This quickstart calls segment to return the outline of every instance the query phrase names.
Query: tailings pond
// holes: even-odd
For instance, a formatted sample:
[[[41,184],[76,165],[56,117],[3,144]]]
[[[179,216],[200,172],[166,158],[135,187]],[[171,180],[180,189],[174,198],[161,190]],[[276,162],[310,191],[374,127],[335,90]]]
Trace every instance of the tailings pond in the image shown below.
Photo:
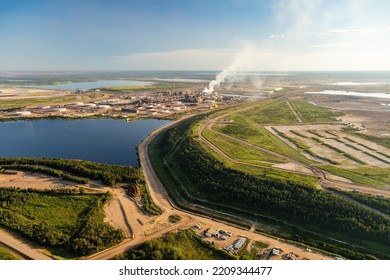
[[[131,122],[127,122],[123,120],[101,119],[65,120],[60,119],[52,120],[47,119],[43,120],[0,122],[0,157],[36,157],[78,159],[110,164],[138,166],[138,161],[136,148],[152,131],[169,123],[171,121],[153,119],[139,120]]]

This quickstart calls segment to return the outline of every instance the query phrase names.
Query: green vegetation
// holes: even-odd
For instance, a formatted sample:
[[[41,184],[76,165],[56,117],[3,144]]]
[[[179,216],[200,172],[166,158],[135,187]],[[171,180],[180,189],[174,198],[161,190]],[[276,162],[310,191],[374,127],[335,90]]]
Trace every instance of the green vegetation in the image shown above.
[[[244,247],[239,251],[237,255],[239,259],[250,260],[258,260],[262,259],[263,250],[269,247],[269,244],[264,243],[259,241],[254,241],[251,246],[250,243],[247,239],[247,241]]]
[[[329,109],[318,106],[313,105],[308,103],[304,103],[296,101],[292,101],[291,103],[297,111],[301,117],[304,122],[311,123],[317,123],[332,122],[332,118],[342,115],[343,114],[338,111],[333,111]]]
[[[221,126],[215,125],[214,127],[216,130],[228,135],[241,139],[258,146],[267,149],[274,151],[281,154],[298,160],[305,163],[314,163],[313,161],[309,160],[300,153],[291,147],[283,141],[263,127],[255,125],[240,125],[232,124]]]
[[[325,136],[321,135],[318,131],[314,130],[308,130],[308,132],[320,138],[325,138]]]
[[[113,245],[121,241],[124,237],[122,232],[103,222],[104,214],[102,209],[104,204],[111,198],[109,194],[85,194],[73,192],[65,194],[63,190],[58,191],[52,190],[39,191],[30,189],[24,190],[12,188],[0,189],[0,225],[18,232],[31,239],[39,243],[55,248],[67,249],[77,256],[91,254]]]
[[[332,190],[342,194],[350,197],[360,202],[380,211],[389,215],[390,215],[390,199],[388,198],[373,196],[370,194],[363,193],[357,192],[351,192],[343,191],[339,189],[331,188]]]
[[[356,132],[356,130],[349,128],[345,128],[342,130],[352,135],[366,140],[371,141],[380,145],[384,147],[390,148],[390,137],[380,137],[372,135],[367,134],[363,134]],[[356,143],[357,142],[352,140],[352,139],[345,137],[346,139]]]
[[[269,103],[258,107],[251,108],[247,110],[234,114],[233,114],[228,117],[238,123],[251,124],[264,124],[281,125],[294,124],[298,123],[298,122],[293,112],[285,100]]]
[[[371,157],[376,159],[377,160],[387,164],[390,164],[390,162],[379,157],[373,154],[366,151],[363,151],[363,153]]]
[[[172,91],[173,89],[173,83],[171,82],[155,82],[151,85],[139,86],[126,86],[106,87],[101,89],[105,91],[118,92],[137,92],[164,91]],[[199,84],[189,83],[179,82],[175,82],[174,87],[175,87],[175,91],[188,89],[189,87],[198,85]]]
[[[305,228],[309,228],[317,232],[326,231],[328,236],[337,235],[337,238],[348,242],[369,243],[377,249],[388,252],[390,241],[390,220],[342,197],[319,190],[304,181],[293,181],[270,178],[262,174],[255,175],[232,168],[213,156],[197,138],[196,129],[200,124],[200,116],[183,122],[166,130],[163,136],[156,138],[151,147],[158,152],[153,154],[154,159],[160,157],[160,163],[166,161],[163,168],[155,168],[159,177],[167,187],[170,195],[178,197],[183,201],[190,200],[199,204],[203,202],[215,209],[249,215],[249,213],[263,215],[279,221],[287,221]],[[355,218],[359,216],[359,222]],[[164,180],[168,178],[168,183]]]
[[[270,154],[262,151],[253,147],[244,144],[236,140],[231,139],[227,137],[222,134],[214,132],[215,131],[206,130],[203,132],[203,136],[232,158],[243,161],[264,164],[258,161],[264,161],[274,163],[283,163],[287,162],[287,161]]]
[[[128,166],[124,166],[103,164],[80,160],[36,158],[0,158],[0,168],[2,167],[8,169],[20,169],[43,173],[60,177],[80,183],[85,183],[89,180],[101,180],[105,185],[112,186],[119,183],[134,183],[141,187],[142,194],[142,201],[146,211],[154,215],[157,215],[162,213],[161,209],[155,205],[149,195],[141,169]]]
[[[76,96],[61,96],[61,97],[39,98],[14,99],[10,99],[8,100],[6,99],[1,101],[0,105],[0,109],[19,108],[23,108],[27,106],[49,105],[52,104],[63,104],[77,101]]]
[[[302,138],[307,138],[309,137],[305,135],[300,132],[295,130],[291,130],[290,132]]]
[[[359,164],[365,165],[368,164],[363,161],[350,154],[345,152],[342,150],[327,143],[322,143],[322,144],[330,149],[335,151],[335,152],[340,154],[349,159]]]
[[[4,248],[0,247],[0,260],[17,260],[19,259],[7,250]]]
[[[115,259],[124,260],[185,260],[212,260],[236,259],[231,255],[215,247],[215,246],[204,241],[194,232],[191,230],[181,230],[183,231],[169,233],[163,237],[156,239],[147,241],[139,247],[130,250],[123,254],[116,257]]]
[[[182,218],[181,216],[174,214],[176,215],[171,215],[168,217],[170,222],[172,223],[176,223],[180,221]]]
[[[362,167],[351,169],[341,169],[333,166],[325,165],[318,166],[323,170],[331,173],[348,179],[356,183],[369,186],[376,187],[387,187],[390,182],[390,168],[368,167]]]
[[[43,105],[61,105],[74,102],[79,101],[78,96],[74,95],[66,95],[68,96],[54,97],[28,98],[24,98],[8,99],[2,100],[0,104],[0,109],[13,109]],[[108,98],[109,96],[108,94],[96,93],[88,93],[86,94],[80,95],[84,101],[99,100],[104,98]]]
[[[311,149],[309,149],[311,148],[301,141],[294,138],[292,138],[288,136],[284,133],[278,130],[274,127],[271,129],[281,137],[287,140],[292,143],[299,149],[315,158],[328,162],[335,165],[338,165],[339,163],[333,160],[319,155],[313,152]]]

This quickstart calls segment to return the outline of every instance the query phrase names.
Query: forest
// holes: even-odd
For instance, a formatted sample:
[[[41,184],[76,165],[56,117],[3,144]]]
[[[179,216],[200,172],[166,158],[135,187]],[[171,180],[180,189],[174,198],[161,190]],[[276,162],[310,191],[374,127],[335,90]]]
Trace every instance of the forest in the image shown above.
[[[104,164],[81,160],[61,159],[37,158],[0,158],[0,168],[26,170],[45,174],[60,177],[64,179],[84,184],[89,182],[89,180],[101,180],[105,185],[112,186],[119,183],[134,183],[141,187],[142,195],[142,200],[145,210],[153,215],[157,215],[161,213],[161,209],[153,203],[148,192],[141,168],[136,168],[129,166],[125,166]]]
[[[168,233],[163,237],[147,241],[138,247],[132,249],[123,254],[116,257],[115,259],[124,260],[199,260],[222,259],[235,259],[235,257],[226,252],[215,247],[214,245],[207,243],[199,237],[196,233],[191,230],[180,230],[182,231]]]
[[[34,241],[52,248],[61,248],[66,250],[75,256],[82,256],[94,253],[116,244],[123,240],[124,236],[122,231],[114,228],[110,225],[103,222],[104,216],[103,205],[111,199],[110,193],[100,194],[83,194],[83,192],[64,193],[50,190],[38,191],[30,189],[2,188],[0,191],[0,225],[17,232]]]
[[[173,172],[181,172],[196,190],[192,195],[200,194],[212,203],[225,204],[227,208],[233,206],[257,213],[263,214],[318,231],[341,233],[344,238],[359,240],[368,240],[389,248],[390,242],[390,219],[366,208],[343,197],[316,188],[307,184],[285,180],[276,180],[260,175],[253,175],[227,167],[224,163],[214,157],[197,141],[197,137],[192,132],[193,128],[200,118],[182,123],[167,131],[165,137],[160,137],[156,144],[159,148],[160,155],[176,163],[176,168],[180,169]],[[191,187],[186,189],[191,192]]]

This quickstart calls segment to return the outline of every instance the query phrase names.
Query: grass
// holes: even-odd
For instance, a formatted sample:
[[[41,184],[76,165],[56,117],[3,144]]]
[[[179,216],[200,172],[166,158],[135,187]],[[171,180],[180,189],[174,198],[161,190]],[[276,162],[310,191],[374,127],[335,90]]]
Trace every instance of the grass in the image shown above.
[[[0,260],[17,260],[20,258],[18,258],[9,251],[4,248],[0,247]]]
[[[262,259],[262,254],[263,250],[269,247],[269,244],[258,241],[255,241],[251,244],[247,241],[243,248],[239,251],[237,255],[240,259],[253,260],[258,260]]]
[[[230,124],[223,126],[214,126],[215,129],[221,132],[226,134],[249,142],[260,147],[274,151],[281,154],[295,159],[305,163],[315,163],[308,159],[299,152],[294,149],[276,136],[270,132],[265,128],[261,126],[253,125],[242,125]]]
[[[348,179],[355,183],[375,187],[387,187],[390,182],[390,168],[367,167],[363,167],[352,169],[342,169],[332,166],[327,165],[318,166],[323,170],[331,173]]]
[[[247,110],[234,114],[232,114],[229,118],[234,120],[235,122],[247,124],[262,124],[283,125],[294,124],[298,123],[297,119],[291,109],[285,101],[279,101],[257,107],[251,108]]]
[[[203,136],[232,158],[248,162],[252,162],[262,164],[257,161],[264,161],[272,163],[283,163],[287,162],[287,161],[270,154],[254,148],[250,146],[226,137],[218,133],[208,130],[203,132]]]
[[[108,224],[104,223],[104,213],[102,209],[105,202],[111,198],[110,193],[90,194],[86,194],[83,192],[75,192],[60,190],[49,190],[41,191],[29,189],[23,190],[12,188],[4,188],[0,190],[0,225],[20,233],[32,240],[46,246],[53,254],[68,258],[91,254],[118,243],[123,239],[123,231],[115,229]]]
[[[139,86],[124,86],[108,87],[102,88],[102,90],[118,92],[131,92],[162,91],[172,91],[173,89],[173,84],[175,88],[175,91],[179,90],[188,89],[189,87],[197,85],[197,84],[192,83],[176,82],[175,83],[169,82],[155,82],[151,85]]]
[[[312,104],[295,101],[291,101],[291,102],[301,117],[304,122],[309,123],[320,123],[333,122],[332,118],[342,115],[342,113],[338,111],[333,111],[329,109],[313,105]]]
[[[90,205],[95,203],[99,197],[98,195],[69,195],[45,193],[40,193],[33,196],[22,204],[6,206],[6,208],[24,217],[30,221],[36,223],[40,223],[44,222],[55,227],[70,236],[78,227],[85,213],[86,209],[88,209]]]
[[[309,138],[309,137],[305,135],[300,132],[295,130],[291,130],[290,132],[302,138]]]

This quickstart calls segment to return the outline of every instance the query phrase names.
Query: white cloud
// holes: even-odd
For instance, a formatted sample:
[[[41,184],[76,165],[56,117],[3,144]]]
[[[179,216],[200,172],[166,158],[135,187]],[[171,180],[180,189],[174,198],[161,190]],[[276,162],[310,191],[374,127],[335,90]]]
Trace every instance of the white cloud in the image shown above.
[[[183,49],[179,50],[175,50],[156,52],[133,53],[122,56],[113,57],[112,60],[119,68],[126,69],[167,70],[191,70],[195,69],[199,70],[220,69],[226,67],[231,62],[237,51],[232,49]]]
[[[354,43],[328,43],[324,44],[317,44],[309,45],[310,48],[327,48],[344,47],[355,47],[359,45],[360,44]]]
[[[272,39],[279,38],[285,38],[285,35],[283,34],[273,34],[268,37]]]
[[[390,26],[385,26],[387,27],[372,27],[366,28],[346,29],[331,29],[325,32],[319,33],[314,34],[320,36],[337,35],[355,35],[367,34],[382,33],[386,33],[390,32]]]

